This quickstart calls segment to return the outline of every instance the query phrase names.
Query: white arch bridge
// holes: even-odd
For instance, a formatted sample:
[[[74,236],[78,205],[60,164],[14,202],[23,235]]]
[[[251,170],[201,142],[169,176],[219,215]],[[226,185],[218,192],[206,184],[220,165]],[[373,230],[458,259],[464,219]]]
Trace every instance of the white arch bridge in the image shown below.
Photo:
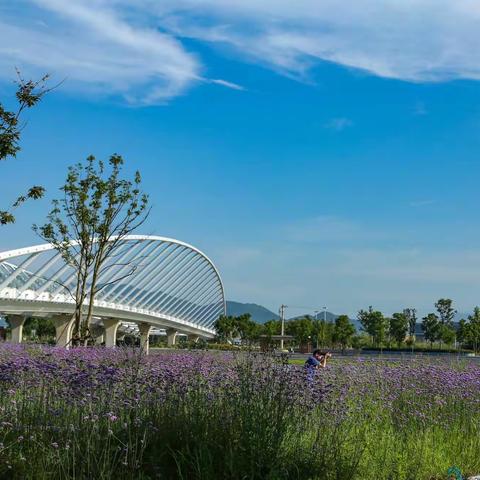
[[[94,327],[99,343],[104,342],[106,346],[115,346],[118,333],[132,333],[140,336],[143,345],[148,349],[148,336],[157,329],[166,330],[169,345],[174,345],[177,334],[186,334],[195,340],[201,337],[210,338],[214,336],[214,323],[219,316],[225,313],[225,301],[224,288],[218,271],[211,260],[202,252],[189,244],[173,239],[156,236],[130,235],[123,239],[104,265],[97,283],[101,288],[94,298]],[[58,345],[67,346],[71,339],[75,301],[71,293],[75,291],[76,271],[66,263],[52,245],[44,244],[0,253],[0,313],[8,317],[12,330],[12,342],[18,343],[22,341],[23,323],[27,317],[36,316],[50,317],[55,322]]]

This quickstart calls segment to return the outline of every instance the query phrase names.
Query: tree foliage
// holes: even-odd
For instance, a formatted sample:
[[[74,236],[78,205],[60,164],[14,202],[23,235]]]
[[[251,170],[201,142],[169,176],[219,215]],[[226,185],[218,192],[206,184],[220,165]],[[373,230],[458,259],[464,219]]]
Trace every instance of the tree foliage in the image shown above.
[[[17,70],[17,85],[16,98],[17,106],[12,110],[8,109],[0,102],[0,161],[6,160],[10,157],[16,158],[17,153],[21,150],[20,143],[21,135],[24,125],[22,118],[25,111],[37,105],[50,89],[46,87],[48,75],[44,76],[39,81],[24,80]],[[28,199],[40,199],[44,194],[44,188],[40,186],[36,185],[31,187],[24,193],[18,196],[16,200],[5,210],[0,210],[0,225],[3,225],[16,222],[13,210],[18,207]]]
[[[424,333],[425,339],[431,343],[432,346],[434,342],[440,339],[440,328],[439,317],[434,313],[430,313],[424,317],[423,316],[422,323],[422,329]]]
[[[388,332],[389,323],[387,319],[383,316],[382,312],[373,310],[371,305],[368,310],[359,310],[357,317],[361,324],[364,331],[370,335],[373,341],[374,346],[381,346],[385,339]]]
[[[457,312],[452,305],[453,303],[451,299],[440,298],[435,304],[435,308],[437,309],[439,320],[441,324],[449,327],[453,327],[453,321],[454,317]]]
[[[34,229],[43,239],[52,244],[67,264],[74,269],[76,276],[75,288],[70,292],[75,302],[73,337],[74,343],[86,343],[90,338],[89,326],[91,322],[95,297],[100,290],[133,274],[138,265],[133,263],[125,274],[115,276],[108,282],[100,282],[107,259],[116,255],[122,244],[122,240],[140,226],[146,219],[149,213],[148,196],[140,191],[141,179],[139,172],[135,173],[133,180],[128,180],[121,178],[124,159],[115,153],[109,159],[107,165],[90,155],[85,162],[77,164],[69,168],[65,184],[61,188],[63,198],[53,201],[52,208],[47,217],[47,223],[41,226],[34,225]],[[84,305],[88,306],[84,314]]]
[[[217,339],[222,342],[231,342],[235,339],[239,339],[245,343],[251,344],[259,338],[262,330],[262,326],[253,321],[250,314],[244,314],[236,317],[223,315],[219,317],[215,323],[215,327]]]
[[[340,344],[343,350],[352,344],[352,340],[354,336],[356,331],[355,327],[347,315],[341,315],[336,318],[335,322],[333,338],[336,343]]]
[[[403,313],[407,319],[408,323],[408,335],[413,339],[415,335],[415,330],[417,318],[416,313],[416,309],[414,308],[407,308],[403,310]]]
[[[390,334],[394,341],[395,340],[398,346],[399,346],[404,342],[406,337],[409,330],[409,319],[404,312],[400,313],[394,313],[390,321]]]

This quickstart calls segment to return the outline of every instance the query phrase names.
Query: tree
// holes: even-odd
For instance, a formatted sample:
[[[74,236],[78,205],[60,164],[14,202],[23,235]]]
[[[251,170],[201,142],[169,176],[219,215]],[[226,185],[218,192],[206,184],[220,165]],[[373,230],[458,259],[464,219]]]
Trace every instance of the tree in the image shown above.
[[[352,323],[347,315],[341,315],[336,318],[335,322],[334,333],[334,337],[335,341],[339,343],[344,351],[350,344],[351,346],[352,339],[356,332],[355,327]]]
[[[473,314],[468,317],[468,332],[467,336],[469,341],[472,345],[476,354],[480,348],[480,307],[476,306],[474,309]]]
[[[328,346],[332,343],[334,330],[334,326],[333,322],[327,321],[323,319],[313,319],[312,322],[312,337],[317,349],[321,346]],[[306,316],[310,319],[312,317]]]
[[[260,334],[260,329],[258,324],[251,319],[251,315],[248,313],[237,317],[234,317],[233,321],[236,329],[242,341],[246,341],[249,345],[250,344],[257,340]]]
[[[281,322],[278,320],[270,320],[266,322],[265,322],[262,327],[262,334],[267,335],[265,336],[271,337],[274,335],[280,335],[281,331]]]
[[[461,319],[458,324],[458,326],[456,334],[457,339],[460,344],[463,344],[469,342],[470,332],[469,334],[470,327],[469,323],[464,319]]]
[[[433,313],[429,313],[427,316],[423,317],[422,322],[422,329],[424,333],[425,339],[431,343],[431,346],[433,346],[433,343],[439,339],[440,329],[439,319],[437,315]]]
[[[457,312],[452,306],[452,299],[447,299],[441,298],[435,303],[435,307],[437,310],[439,316],[439,320],[441,324],[446,326],[453,327],[453,321],[454,317]]]
[[[390,321],[390,333],[393,338],[396,342],[399,348],[404,341],[406,337],[409,330],[409,318],[403,313],[394,313]]]
[[[455,329],[451,326],[443,324],[440,324],[439,331],[439,337],[446,345],[451,346],[454,342],[456,337],[456,333]]]
[[[21,135],[24,125],[21,121],[24,111],[37,105],[50,89],[45,86],[49,75],[43,77],[37,81],[25,81],[17,70],[17,89],[16,94],[17,106],[15,110],[11,111],[7,109],[0,102],[0,161],[5,160],[11,157],[15,158],[20,149],[20,141]],[[16,222],[12,210],[18,207],[28,199],[40,199],[44,194],[44,188],[37,185],[28,189],[26,193],[19,195],[7,210],[0,210],[0,225],[3,225]]]
[[[287,334],[294,336],[296,341],[300,344],[304,344],[308,341],[312,334],[312,329],[313,325],[312,320],[309,316],[303,318],[299,318],[292,320],[288,321],[286,325],[286,330]]]
[[[416,309],[412,308],[407,308],[403,310],[403,313],[407,319],[408,323],[408,335],[413,338],[414,338],[415,334],[416,324],[417,319],[416,314]]]
[[[75,303],[73,338],[74,344],[87,343],[91,338],[89,329],[93,313],[93,308],[96,294],[105,287],[122,280],[134,273],[138,265],[133,262],[125,274],[114,275],[110,282],[98,282],[104,272],[106,260],[117,255],[123,239],[141,225],[148,217],[148,196],[140,191],[141,179],[139,172],[135,173],[133,180],[125,180],[120,177],[124,161],[121,156],[114,154],[109,158],[108,166],[91,155],[85,161],[69,168],[66,183],[61,188],[64,194],[62,200],[53,200],[53,207],[47,218],[48,222],[41,227],[34,225],[34,230],[57,250],[67,264],[75,270],[76,282],[74,291],[70,291]],[[88,311],[84,314],[84,304]]]
[[[381,346],[385,339],[388,329],[389,325],[389,321],[383,316],[382,312],[373,310],[371,305],[367,311],[363,310],[359,310],[357,317],[361,324],[364,331],[370,335],[372,339],[374,346]]]
[[[231,340],[237,333],[236,326],[234,321],[234,317],[222,315],[217,320],[214,326],[218,340],[222,342],[227,342]]]

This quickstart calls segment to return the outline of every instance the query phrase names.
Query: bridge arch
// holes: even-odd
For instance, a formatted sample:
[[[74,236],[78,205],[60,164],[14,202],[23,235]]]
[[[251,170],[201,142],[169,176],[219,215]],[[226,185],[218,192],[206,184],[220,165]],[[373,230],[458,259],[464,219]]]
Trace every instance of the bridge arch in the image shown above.
[[[116,319],[126,325],[145,325],[170,331],[210,338],[214,335],[214,324],[219,315],[225,314],[225,291],[219,272],[209,257],[192,245],[172,238],[147,235],[131,235],[124,238],[115,252],[104,265],[99,281],[102,288],[95,298],[94,315],[99,318]],[[75,301],[71,294],[75,279],[75,272],[49,243],[0,252],[0,313],[10,316],[68,315],[73,313]]]

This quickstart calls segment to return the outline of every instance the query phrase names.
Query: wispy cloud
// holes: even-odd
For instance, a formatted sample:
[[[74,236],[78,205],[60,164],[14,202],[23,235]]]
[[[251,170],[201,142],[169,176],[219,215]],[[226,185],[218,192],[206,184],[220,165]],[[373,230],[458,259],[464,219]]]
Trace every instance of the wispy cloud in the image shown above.
[[[18,0],[2,7],[0,25],[0,77],[11,78],[13,65],[19,66],[27,73],[52,72],[59,78],[68,77],[66,87],[95,94],[121,95],[129,102],[142,104],[161,103],[184,93],[195,84],[204,81],[208,66],[182,42],[185,36],[227,48],[240,60],[263,64],[284,75],[306,80],[313,65],[326,61],[365,71],[378,76],[411,81],[443,81],[457,78],[480,79],[480,53],[470,46],[480,39],[480,7],[470,0],[418,0],[411,2],[368,0],[361,2],[348,2],[347,8],[339,9],[337,0],[300,0],[293,2],[274,0],[161,0]],[[234,80],[207,79],[207,81],[236,90],[245,89]],[[337,119],[338,130],[348,126],[348,121]],[[426,114],[425,106],[418,104],[416,114]]]
[[[338,132],[342,131],[349,127],[353,126],[353,122],[349,119],[344,117],[341,117],[337,118],[333,118],[330,120],[325,124],[325,128]]]
[[[96,93],[119,94],[132,103],[161,103],[184,92],[191,84],[199,79],[200,65],[195,56],[187,52],[174,37],[147,26],[137,25],[124,19],[116,10],[107,7],[104,2],[49,0],[34,0],[37,10],[29,17],[22,17],[21,12],[25,6],[22,2],[0,22],[0,74],[11,77],[13,65],[18,65],[24,73],[33,74],[38,71],[49,72],[58,78],[67,77],[66,87]]]
[[[399,2],[395,0],[366,0],[362,2],[347,2],[344,9],[339,9],[337,0],[316,1],[304,0],[293,2],[273,0],[218,0],[170,0],[157,9],[165,14],[168,9],[172,28],[176,33],[230,46],[241,57],[259,61],[287,74],[305,76],[311,66],[321,61],[327,61],[366,71],[378,76],[413,81],[441,81],[457,78],[480,79],[480,53],[470,48],[471,42],[480,37],[478,26],[480,11],[478,5],[470,0],[416,0],[412,2]],[[152,5],[152,1],[144,0],[144,4]]]
[[[216,84],[232,89],[242,91],[247,90],[242,86],[238,84],[220,79],[211,79],[210,82]]]

